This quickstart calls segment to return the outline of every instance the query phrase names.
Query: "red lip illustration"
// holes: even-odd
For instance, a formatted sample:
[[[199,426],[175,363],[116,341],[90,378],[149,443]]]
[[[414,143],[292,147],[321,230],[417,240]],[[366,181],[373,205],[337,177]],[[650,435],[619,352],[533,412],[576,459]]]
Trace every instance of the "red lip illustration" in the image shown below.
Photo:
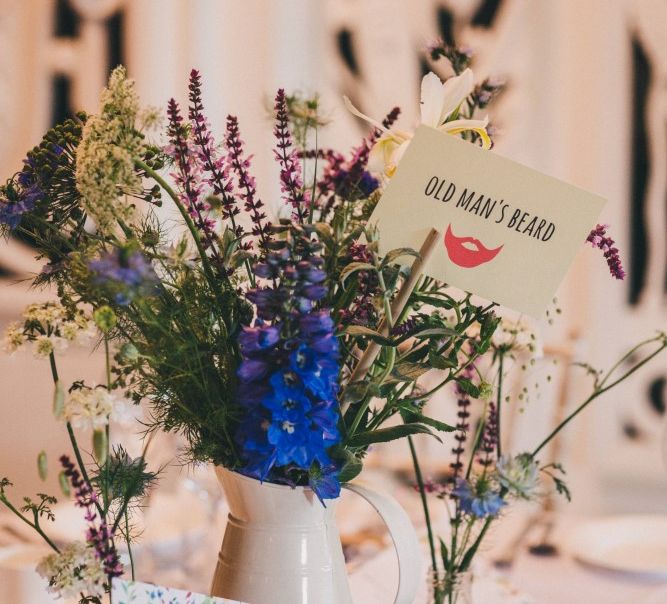
[[[472,268],[488,262],[492,260],[496,257],[503,247],[502,245],[494,249],[489,249],[482,244],[478,239],[471,237],[458,237],[453,234],[450,223],[447,229],[444,239],[444,243],[450,259],[454,264],[464,268]],[[476,250],[470,247],[465,246],[475,246]]]

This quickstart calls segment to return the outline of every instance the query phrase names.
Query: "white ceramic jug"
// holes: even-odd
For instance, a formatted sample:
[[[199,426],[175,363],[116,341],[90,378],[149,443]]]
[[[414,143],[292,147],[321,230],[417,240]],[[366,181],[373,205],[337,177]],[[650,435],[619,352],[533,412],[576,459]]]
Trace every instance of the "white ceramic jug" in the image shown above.
[[[215,470],[223,486],[230,509],[228,522],[211,589],[211,594],[253,604],[352,604],[341,543],[334,515],[336,500],[326,500],[325,508],[310,488],[302,487],[293,488],[259,481],[219,467]],[[421,553],[414,529],[406,513],[395,500],[356,484],[347,484],[345,488],[363,497],[375,508],[388,526],[399,559],[399,582],[395,604],[412,604],[421,578]]]

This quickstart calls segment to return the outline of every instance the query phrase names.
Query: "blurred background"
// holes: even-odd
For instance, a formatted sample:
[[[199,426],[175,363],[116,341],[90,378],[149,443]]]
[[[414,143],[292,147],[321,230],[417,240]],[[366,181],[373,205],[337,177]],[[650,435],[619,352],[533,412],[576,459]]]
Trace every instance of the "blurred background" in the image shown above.
[[[402,124],[411,128],[417,116],[420,78],[433,67],[424,48],[437,38],[471,48],[476,79],[495,76],[508,82],[506,90],[487,110],[495,130],[495,152],[599,194],[609,199],[600,222],[609,223],[629,276],[623,283],[610,279],[602,257],[584,246],[561,289],[549,317],[538,326],[546,354],[533,372],[519,372],[515,378],[517,393],[525,387],[530,395],[515,401],[509,447],[518,451],[539,440],[559,410],[574,405],[588,388],[583,374],[568,364],[582,358],[603,369],[634,342],[667,325],[667,4],[662,0],[351,0],[27,0],[0,0],[0,174],[9,175],[19,169],[26,149],[37,143],[46,129],[78,109],[93,111],[111,67],[125,63],[144,103],[164,107],[169,98],[186,99],[188,71],[195,66],[204,76],[204,103],[215,130],[221,131],[227,113],[236,114],[254,161],[260,192],[269,205],[279,197],[271,150],[271,121],[267,110],[277,87],[318,94],[332,123],[318,134],[321,145],[348,149],[366,132],[344,109],[341,100],[344,93],[368,115],[380,116],[396,105],[402,107]],[[575,496],[570,513],[585,514],[624,511],[666,511],[667,477],[661,452],[667,388],[667,365],[662,358],[599,402],[566,434],[562,455]],[[21,353],[0,356],[0,474],[13,476],[19,495],[45,489],[36,476],[35,458],[42,448],[54,458],[67,449],[64,431],[52,420],[50,377],[45,363]],[[50,292],[30,290],[19,281],[39,268],[23,243],[13,241],[0,245],[0,329],[18,316],[26,303],[51,297]],[[95,355],[83,350],[62,359],[65,379],[101,379],[103,369]],[[409,463],[405,444],[376,451],[375,465],[400,473]],[[451,443],[440,446],[421,442],[433,476],[446,466]],[[177,454],[178,440],[165,438],[159,443],[157,464],[168,463]],[[444,418],[451,417],[453,407],[446,395],[432,403]]]

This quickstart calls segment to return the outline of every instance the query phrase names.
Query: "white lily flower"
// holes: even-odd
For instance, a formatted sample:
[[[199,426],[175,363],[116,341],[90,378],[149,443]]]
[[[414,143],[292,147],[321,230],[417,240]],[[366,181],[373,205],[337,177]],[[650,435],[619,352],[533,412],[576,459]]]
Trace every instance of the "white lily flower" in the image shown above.
[[[460,106],[473,90],[474,85],[473,74],[469,68],[462,73],[449,79],[443,83],[435,73],[431,72],[422,78],[421,91],[421,117],[420,124],[429,126],[449,134],[457,135],[465,131],[474,131],[480,136],[482,147],[486,149],[491,148],[491,141],[486,129],[488,122],[486,116],[483,120],[463,119],[449,119],[456,114]],[[395,128],[386,128],[379,122],[362,113],[354,107],[348,98],[343,98],[348,111],[379,129],[382,133],[370,151],[368,166],[369,171],[383,172],[388,177],[393,176],[397,166],[415,133]]]

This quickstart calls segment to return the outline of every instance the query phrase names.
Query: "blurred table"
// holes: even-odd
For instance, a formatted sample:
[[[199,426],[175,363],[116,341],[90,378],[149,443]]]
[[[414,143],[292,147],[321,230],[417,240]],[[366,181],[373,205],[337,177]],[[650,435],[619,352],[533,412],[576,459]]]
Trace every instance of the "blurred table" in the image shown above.
[[[663,583],[651,583],[644,580],[634,580],[614,573],[595,570],[582,565],[566,555],[550,558],[538,557],[525,553],[519,556],[512,570],[506,573],[493,570],[485,562],[475,583],[474,604],[667,604],[667,585]],[[396,576],[396,564],[392,552],[387,550],[363,565],[350,575],[350,581],[355,602],[366,604],[386,604],[393,601],[395,582],[387,579]],[[422,591],[414,604],[426,603],[426,594]]]
[[[530,555],[523,546],[510,571],[500,572],[482,558],[478,566],[474,590],[475,604],[667,604],[667,583],[650,582],[615,573],[590,568],[577,562],[562,548],[560,556],[548,558]],[[151,506],[157,516],[147,520],[148,529],[144,534],[144,540],[135,547],[136,560],[140,561],[138,577],[172,587],[185,587],[202,593],[207,590],[224,528],[226,512],[224,504],[219,505],[217,518],[211,526],[210,507],[202,493],[180,489],[178,496],[158,496]],[[392,548],[378,549],[386,538],[379,520],[362,502],[350,498],[349,507],[342,508],[341,527],[343,533],[362,535],[350,565],[350,581],[355,604],[386,604],[393,601],[397,579],[397,563]],[[12,600],[12,604],[42,604],[51,600],[45,593],[39,601],[34,599],[35,590],[43,590],[45,585],[33,570],[37,559],[30,533],[23,532],[21,525],[12,525],[19,538],[12,544],[11,533],[5,533],[5,542],[0,541],[0,603],[4,604],[7,586],[12,584],[16,593],[24,593],[26,597]],[[554,539],[559,546],[576,528],[575,522],[560,517]],[[78,536],[82,531],[66,512],[59,514],[64,534]],[[426,600],[424,579],[424,589],[414,604],[424,604]],[[427,564],[426,547],[424,547],[424,570]],[[22,542],[25,552],[20,551],[15,547]],[[74,517],[80,517],[80,510],[75,510]],[[410,509],[410,500],[402,502]],[[191,513],[182,514],[184,508]],[[487,560],[493,555],[489,550]],[[0,520],[8,518],[0,514]],[[495,538],[500,541],[500,533]]]

